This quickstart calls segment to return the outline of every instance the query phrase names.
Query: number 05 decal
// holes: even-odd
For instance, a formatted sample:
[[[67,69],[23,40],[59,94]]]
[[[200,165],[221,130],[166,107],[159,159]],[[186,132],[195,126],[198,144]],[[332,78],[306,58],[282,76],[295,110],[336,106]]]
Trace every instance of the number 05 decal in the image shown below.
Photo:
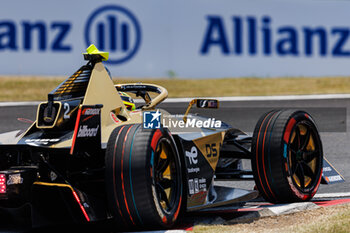
[[[216,157],[217,155],[216,143],[211,143],[213,144],[207,144],[206,145],[205,144],[206,148],[207,157],[212,157],[210,156]]]

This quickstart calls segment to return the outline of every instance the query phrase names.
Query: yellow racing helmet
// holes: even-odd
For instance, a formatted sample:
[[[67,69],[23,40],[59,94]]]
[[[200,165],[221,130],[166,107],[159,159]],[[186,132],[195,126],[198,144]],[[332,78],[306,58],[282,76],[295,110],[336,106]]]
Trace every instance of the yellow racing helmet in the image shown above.
[[[123,92],[118,92],[123,102],[127,109],[127,110],[132,111],[136,109],[134,101],[127,93]]]

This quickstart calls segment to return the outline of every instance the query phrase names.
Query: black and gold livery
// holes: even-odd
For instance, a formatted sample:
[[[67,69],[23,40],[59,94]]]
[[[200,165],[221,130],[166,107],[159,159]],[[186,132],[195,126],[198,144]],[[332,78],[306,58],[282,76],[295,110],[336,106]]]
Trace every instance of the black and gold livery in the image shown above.
[[[321,183],[341,182],[344,178],[326,161],[326,173],[322,173],[323,163],[322,144],[314,121],[308,113],[301,111],[277,110],[266,113],[258,120],[253,137],[223,122],[218,126],[202,126],[192,131],[182,131],[170,126],[147,130],[143,128],[143,113],[151,111],[164,115],[170,115],[165,109],[155,109],[167,96],[167,90],[161,86],[140,83],[114,84],[101,61],[108,59],[108,53],[100,52],[92,44],[83,56],[88,62],[50,93],[47,101],[38,105],[36,121],[24,132],[0,135],[0,208],[30,208],[31,227],[59,223],[87,223],[101,221],[107,221],[112,227],[132,229],[148,228],[170,228],[184,211],[192,211],[235,203],[242,203],[257,197],[260,192],[266,200],[273,202],[307,201],[312,198]],[[212,99],[193,99],[189,105],[182,119],[173,115],[174,120],[190,121],[197,120],[205,120],[209,118],[189,113],[192,107],[214,109],[219,108],[219,101]],[[258,190],[245,190],[216,185],[215,180],[250,180],[256,181]],[[242,159],[250,159],[252,163],[252,170],[244,170],[241,163]],[[141,97],[145,104],[136,105],[130,96]],[[9,135],[14,135],[10,143]]]

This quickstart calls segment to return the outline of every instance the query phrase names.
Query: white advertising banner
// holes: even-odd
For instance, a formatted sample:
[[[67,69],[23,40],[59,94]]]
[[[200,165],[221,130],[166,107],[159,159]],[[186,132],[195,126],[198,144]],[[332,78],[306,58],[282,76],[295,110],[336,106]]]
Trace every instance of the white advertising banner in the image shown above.
[[[236,0],[132,0],[118,1],[62,0],[58,1],[36,0],[31,1],[14,0],[3,2],[0,11],[0,75],[69,75],[83,63],[81,54],[92,42],[101,50],[110,52],[110,59],[106,63],[113,76],[134,77],[161,77],[174,76],[188,78],[205,78],[238,77],[321,76],[350,75],[350,1],[310,1]]]

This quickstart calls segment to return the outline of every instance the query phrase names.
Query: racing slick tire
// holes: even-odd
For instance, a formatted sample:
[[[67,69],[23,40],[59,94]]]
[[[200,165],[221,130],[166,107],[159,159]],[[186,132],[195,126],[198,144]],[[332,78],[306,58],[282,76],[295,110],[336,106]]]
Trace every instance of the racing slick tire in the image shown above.
[[[114,217],[115,223],[120,224],[128,228],[170,228],[176,221],[180,212],[183,192],[181,165],[180,158],[173,138],[168,130],[164,128],[160,129],[146,130],[139,124],[121,126],[115,129],[110,136],[107,146],[105,163],[106,189],[109,208]]]
[[[322,176],[323,154],[321,140],[315,122],[309,114],[303,111],[291,110],[276,110],[264,114],[257,123],[254,131],[252,143],[252,156],[251,163],[255,182],[259,191],[266,200],[273,203],[279,203],[305,201],[310,200],[315,194],[318,189]]]

